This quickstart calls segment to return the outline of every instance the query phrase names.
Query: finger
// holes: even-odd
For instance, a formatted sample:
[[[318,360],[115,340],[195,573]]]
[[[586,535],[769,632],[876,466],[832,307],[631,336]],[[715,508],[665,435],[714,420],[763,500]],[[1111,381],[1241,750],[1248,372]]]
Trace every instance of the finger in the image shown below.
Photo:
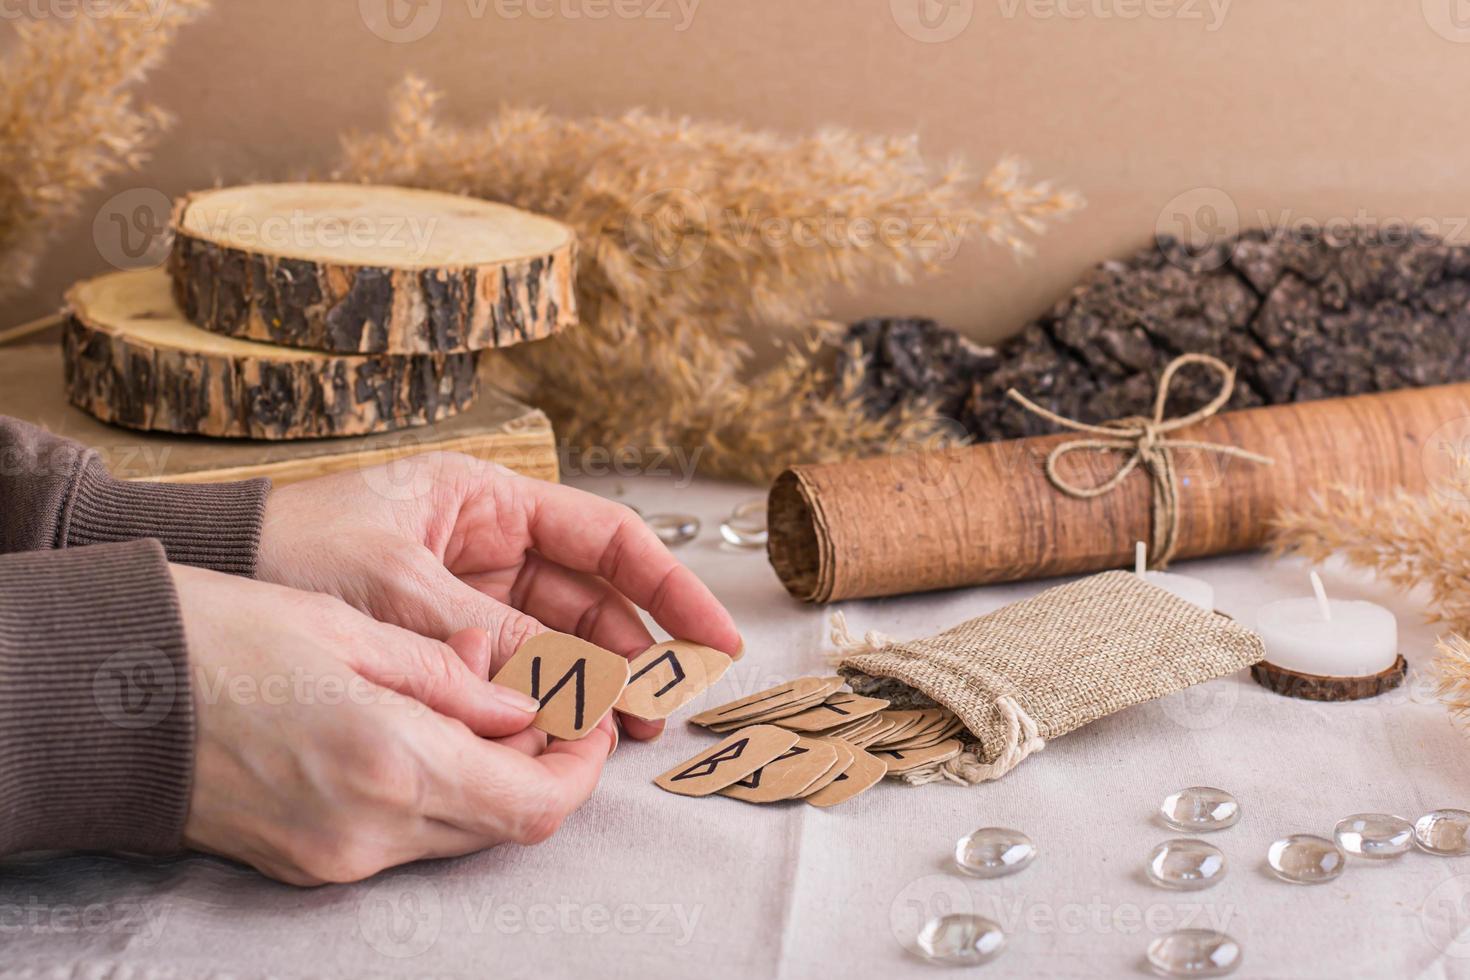
[[[374,624],[364,643],[354,644],[354,668],[369,680],[411,698],[441,714],[456,719],[484,738],[504,737],[527,729],[540,705],[526,694],[493,684],[471,672],[454,647],[387,624]],[[455,636],[461,648],[489,642],[481,632],[478,636]]]
[[[673,637],[704,644],[737,657],[743,649],[739,633],[729,613],[692,571],[678,562],[654,533],[639,517],[622,505],[561,485],[515,476],[507,482],[527,520],[527,532],[535,550],[548,559],[576,571],[597,574],[647,612]]]
[[[488,634],[482,628],[467,628],[450,635],[445,642],[450,646],[469,670],[478,678],[489,678],[492,655]]]
[[[430,815],[483,838],[487,845],[507,841],[538,843],[549,837],[572,811],[581,806],[594,791],[612,744],[607,731],[600,726],[576,742],[553,741],[539,757],[531,758],[495,742],[467,738],[447,725],[436,743],[441,753],[429,776],[427,807]]]
[[[645,651],[654,641],[633,603],[604,580],[586,573],[573,571],[533,553],[528,556],[510,594],[511,604],[552,629],[577,636],[629,658]]]
[[[494,660],[491,643],[487,634],[483,629],[471,628],[452,635],[446,641],[477,679],[483,680],[493,675]],[[501,744],[531,756],[537,756],[546,749],[547,735],[536,728],[527,728],[521,731],[495,739]],[[502,686],[491,684],[498,689]]]
[[[569,570],[532,553],[528,557],[511,595],[512,604],[525,611],[550,628],[575,635],[630,659],[647,650],[655,642],[633,604],[604,580],[594,576]],[[664,724],[621,715],[624,730],[634,740],[649,740],[657,737],[664,731]]]
[[[581,807],[591,796],[595,790],[606,762],[616,749],[616,736],[609,733],[614,730],[610,716],[584,738],[574,741],[552,740],[545,752],[536,760],[560,786],[562,795],[560,800],[568,814]]]
[[[413,547],[392,555],[391,573],[396,583],[391,607],[375,611],[375,617],[429,637],[446,638],[462,630],[477,627],[487,632],[490,638],[488,665],[478,662],[467,665],[483,676],[493,676],[500,665],[529,637],[546,631],[538,621],[487,595],[489,581],[497,577],[497,572],[484,575],[485,591],[470,585],[453,573],[427,548]]]
[[[548,743],[548,736],[537,728],[527,728],[527,730],[493,740],[499,744],[531,757],[539,756],[546,750]]]

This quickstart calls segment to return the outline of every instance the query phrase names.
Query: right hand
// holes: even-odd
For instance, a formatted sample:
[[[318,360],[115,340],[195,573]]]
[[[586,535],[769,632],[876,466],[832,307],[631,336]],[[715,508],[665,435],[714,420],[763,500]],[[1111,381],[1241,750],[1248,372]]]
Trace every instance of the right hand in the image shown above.
[[[484,656],[485,633],[470,629],[441,643],[370,619],[337,599],[189,567],[171,566],[184,621],[197,728],[194,781],[185,833],[187,846],[243,861],[274,878],[297,885],[358,881],[391,866],[423,858],[461,855],[506,842],[529,844],[545,840],[592,794],[614,742],[611,717],[581,741],[550,743],[530,726],[536,702],[477,677],[464,665]]]

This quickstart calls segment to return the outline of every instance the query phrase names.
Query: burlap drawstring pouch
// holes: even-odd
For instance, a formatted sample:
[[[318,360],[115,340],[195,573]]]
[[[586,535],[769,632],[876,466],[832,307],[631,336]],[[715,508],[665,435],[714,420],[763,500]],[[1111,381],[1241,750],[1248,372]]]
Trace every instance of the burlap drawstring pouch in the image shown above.
[[[939,768],[910,775],[915,783],[944,779],[972,785],[1001,777],[1052,740],[1117,711],[1246,668],[1265,656],[1259,637],[1227,617],[1203,610],[1129,572],[1114,570],[1060,586],[966,622],[932,638],[902,642],[874,633],[855,640],[837,615],[833,638],[840,651],[839,669],[856,692],[890,699],[896,707],[944,706],[955,713],[967,727],[965,751]]]

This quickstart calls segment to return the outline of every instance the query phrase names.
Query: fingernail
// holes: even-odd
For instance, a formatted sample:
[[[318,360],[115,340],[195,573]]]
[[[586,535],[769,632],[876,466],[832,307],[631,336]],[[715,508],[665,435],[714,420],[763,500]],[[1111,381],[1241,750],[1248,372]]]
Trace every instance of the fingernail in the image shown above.
[[[540,704],[538,700],[520,691],[501,685],[491,684],[490,687],[492,696],[507,705],[517,710],[533,714],[540,710]]]
[[[618,748],[620,738],[618,726],[615,723],[612,727],[610,735],[610,747],[608,753],[608,757],[612,756]]]

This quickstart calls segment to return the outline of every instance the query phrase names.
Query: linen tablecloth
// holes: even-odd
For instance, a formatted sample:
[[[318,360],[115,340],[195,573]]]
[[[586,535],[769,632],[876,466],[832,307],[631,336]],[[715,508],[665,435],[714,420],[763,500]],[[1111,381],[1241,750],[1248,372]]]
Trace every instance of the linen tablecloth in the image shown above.
[[[1470,748],[1431,691],[1432,629],[1422,624],[1422,603],[1334,567],[1326,577],[1333,594],[1382,601],[1398,613],[1411,677],[1402,689],[1365,703],[1317,704],[1272,695],[1241,674],[1127,710],[1057,740],[1002,780],[978,787],[881,785],[849,804],[825,812],[799,803],[757,807],[725,799],[687,799],[660,792],[650,780],[713,741],[678,720],[660,741],[620,746],[594,799],[547,844],[403,867],[356,885],[297,890],[224,861],[196,856],[158,862],[83,855],[0,862],[0,978],[444,978],[701,978],[933,977],[936,971],[906,950],[924,916],[969,909],[994,918],[1008,933],[1007,949],[978,975],[1062,978],[1139,975],[1149,940],[1179,927],[1224,928],[1245,948],[1239,977],[1470,977],[1470,861],[1416,854],[1377,864],[1354,859],[1340,879],[1320,887],[1293,886],[1271,878],[1263,862],[1270,841],[1295,831],[1330,835],[1335,820],[1358,811],[1389,811],[1413,818],[1433,808],[1470,805]],[[686,714],[796,676],[826,671],[828,611],[788,599],[762,555],[722,546],[716,525],[752,488],[703,481],[606,477],[568,481],[636,505],[646,514],[687,511],[704,521],[699,539],[677,550],[731,608],[746,637],[748,656]],[[1175,835],[1156,821],[1157,806],[1172,790],[1202,783],[1238,796],[1244,813],[1236,827],[1208,836],[1228,857],[1227,878],[1206,892],[1174,893],[1148,885],[1142,870],[1150,848]],[[1046,587],[1028,583],[843,605],[852,626],[904,637],[930,634]],[[1215,584],[1220,608],[1248,623],[1260,603],[1308,591],[1305,566],[1252,554],[1178,566]],[[1040,849],[1034,865],[1012,877],[984,881],[959,875],[950,859],[956,838],[985,825],[1022,829]]]

